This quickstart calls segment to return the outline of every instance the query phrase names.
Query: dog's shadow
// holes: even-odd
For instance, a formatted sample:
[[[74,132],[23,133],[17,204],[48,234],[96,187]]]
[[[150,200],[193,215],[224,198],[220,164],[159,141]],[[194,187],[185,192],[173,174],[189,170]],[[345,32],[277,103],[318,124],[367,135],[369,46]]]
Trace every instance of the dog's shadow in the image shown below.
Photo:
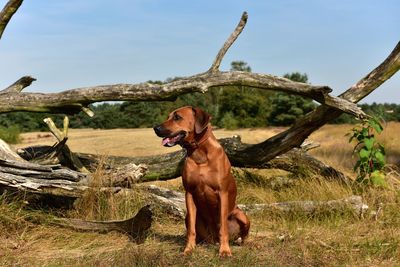
[[[177,245],[181,245],[184,246],[186,242],[186,238],[185,235],[179,234],[171,234],[165,233],[153,232],[153,238],[161,242],[173,243]]]

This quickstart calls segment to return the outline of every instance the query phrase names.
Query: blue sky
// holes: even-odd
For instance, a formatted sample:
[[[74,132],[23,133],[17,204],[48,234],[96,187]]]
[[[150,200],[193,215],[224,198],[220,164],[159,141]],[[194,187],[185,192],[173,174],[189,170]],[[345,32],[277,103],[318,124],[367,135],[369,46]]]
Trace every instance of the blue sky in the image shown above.
[[[237,24],[243,11],[248,11],[249,18],[246,28],[225,57],[221,69],[228,70],[232,60],[245,60],[255,72],[282,75],[288,72],[299,71],[308,74],[311,83],[333,87],[335,95],[341,93],[382,62],[400,40],[400,1],[395,0],[369,1],[326,0],[292,1],[287,0],[275,1],[258,0],[246,1],[204,0],[200,1],[154,0],[67,0],[48,0],[34,1],[26,0],[8,26],[0,42],[0,88],[4,88],[24,75],[31,75],[39,79],[26,91],[53,92],[87,86],[118,83],[136,83],[150,80],[163,80],[169,77],[197,74],[208,69],[220,47]],[[400,73],[397,74],[366,98],[363,102],[391,102],[400,103]],[[1,8],[8,1],[0,0]]]

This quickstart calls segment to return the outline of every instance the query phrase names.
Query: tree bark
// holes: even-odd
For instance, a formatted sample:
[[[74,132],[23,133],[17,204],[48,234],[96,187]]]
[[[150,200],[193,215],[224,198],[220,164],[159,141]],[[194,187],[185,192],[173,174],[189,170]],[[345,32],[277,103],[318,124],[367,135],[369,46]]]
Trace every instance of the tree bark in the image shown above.
[[[354,195],[342,199],[323,201],[293,201],[262,204],[238,204],[239,208],[249,213],[264,212],[262,211],[272,212],[276,211],[283,212],[292,212],[313,213],[321,210],[334,212],[345,208],[349,208],[356,214],[362,216],[369,207],[362,200],[361,196]],[[184,220],[186,212],[185,202],[183,193],[173,190],[158,187],[154,185],[149,185],[151,186],[145,187],[158,203],[171,214]]]
[[[287,79],[264,74],[241,72],[219,72],[219,66],[226,52],[242,31],[247,21],[247,14],[244,13],[236,29],[227,40],[217,55],[211,67],[207,72],[165,83],[160,85],[147,83],[135,84],[121,84],[106,86],[99,86],[76,89],[52,94],[28,93],[22,93],[21,90],[30,84],[34,79],[30,77],[24,77],[9,87],[0,92],[0,112],[8,112],[21,110],[43,112],[58,112],[73,113],[82,110],[91,115],[87,107],[90,103],[108,100],[127,100],[142,101],[169,100],[175,98],[179,95],[192,92],[204,92],[210,88],[225,86],[247,86],[261,89],[278,90],[309,97],[323,104],[315,110],[304,117],[297,120],[293,126],[287,130],[258,144],[250,145],[239,142],[224,146],[234,166],[247,167],[263,167],[274,164],[288,168],[285,163],[276,158],[275,163],[271,160],[301,145],[310,134],[329,121],[337,117],[344,112],[363,118],[365,114],[352,102],[357,102],[370,93],[400,69],[400,42],[386,60],[378,67],[339,97],[330,96],[331,89],[326,86],[315,86],[308,84],[293,82]],[[179,175],[182,164],[183,152],[178,152],[161,156],[161,158],[137,158],[139,162],[152,166],[144,179],[163,179]],[[331,169],[311,160],[318,170],[329,174]],[[291,152],[287,158],[291,159],[298,152]],[[2,13],[1,19],[8,17]],[[6,5],[7,15],[10,10]],[[296,158],[293,162],[300,161]],[[18,1],[8,1],[13,3]]]
[[[140,84],[124,84],[106,85],[74,89],[58,93],[50,93],[46,94],[38,93],[27,93],[11,91],[8,88],[4,91],[0,92],[0,113],[19,111],[24,111],[58,113],[72,114],[82,111],[88,112],[88,105],[92,103],[103,101],[159,101],[172,100],[176,99],[179,95],[196,92],[205,92],[211,88],[227,86],[244,86],[266,90],[278,90],[311,98],[322,104],[331,106],[358,117],[365,117],[365,115],[357,106],[342,99],[328,95],[331,90],[328,86],[318,86],[290,81],[290,80],[265,74],[250,73],[246,72],[233,71],[231,72],[208,72],[185,78],[181,78],[174,81],[161,84],[142,83]]]
[[[247,212],[251,213],[263,211],[269,211],[292,212],[297,212],[312,213],[320,211],[339,211],[345,208],[349,208],[357,214],[357,215],[362,216],[366,211],[369,207],[364,203],[362,201],[362,197],[354,195],[352,196],[341,199],[325,201],[295,201],[281,202],[266,204],[252,204],[248,205],[238,204],[239,208]]]
[[[308,172],[323,176],[328,179],[348,183],[352,180],[339,171],[325,164],[307,153],[307,148],[294,149],[275,158],[267,162],[259,163],[251,160],[254,155],[248,154],[238,158],[235,151],[251,145],[243,143],[238,135],[232,138],[223,138],[219,140],[234,167],[243,167],[265,169],[275,168],[284,170],[295,173],[299,170],[304,170]],[[135,182],[144,182],[148,181],[173,179],[181,176],[183,166],[186,153],[182,150],[174,152],[160,155],[141,157],[132,157],[108,156],[105,160],[105,167],[114,170],[119,168],[119,166],[128,166],[133,163],[139,166],[142,164],[147,168],[147,173]],[[83,165],[93,172],[97,167],[101,158],[97,155],[82,153],[74,153]],[[43,151],[50,151],[48,146],[38,146],[36,147],[29,147],[18,151],[22,157],[28,160],[34,160],[33,155],[43,155]],[[244,158],[249,158],[246,162],[240,161]],[[121,175],[120,178],[125,177],[129,172],[125,175]]]
[[[254,160],[254,155],[250,154],[238,154],[236,151],[252,145],[242,143],[240,137],[236,136],[237,137],[218,139],[230,159],[232,166],[237,167],[241,167],[265,169],[273,168],[280,169],[295,173],[297,170],[302,169],[329,179],[347,183],[352,180],[338,170],[334,169],[308,154],[303,149],[294,149],[271,160],[263,162]],[[137,164],[141,163],[146,165],[148,169],[147,173],[138,181],[143,182],[157,180],[166,180],[175,178],[181,176],[183,166],[186,153],[184,150],[161,155],[142,157],[117,157],[109,156],[107,160],[108,164],[113,165],[126,164],[130,162]],[[98,157],[89,154],[77,153],[78,156],[85,165],[96,165]]]
[[[11,0],[7,2],[2,11],[0,13],[0,40],[7,25],[20,6],[22,4],[23,0]]]
[[[61,218],[53,218],[49,223],[61,226],[71,228],[75,230],[84,231],[93,231],[107,233],[105,232],[116,231],[121,232],[128,235],[135,241],[139,243],[144,243],[145,239],[153,221],[153,214],[149,205],[147,205],[140,209],[136,215],[131,218],[126,220],[104,221],[89,221],[77,219]]]
[[[17,153],[12,150],[8,144],[1,139],[0,140],[0,159],[13,160],[19,161],[23,161],[23,160]]]
[[[0,160],[0,187],[12,189],[37,194],[46,194],[70,198],[76,198],[82,196],[83,193],[90,188],[91,174],[86,174],[61,167],[60,165],[42,165],[34,163],[8,160]],[[103,187],[98,190],[103,191],[117,192],[123,187],[130,187],[145,174],[147,170],[145,166],[139,165],[129,164],[104,173],[109,179],[103,183]]]
[[[271,90],[279,90],[311,98],[325,105],[330,106],[361,118],[366,116],[362,110],[351,102],[328,95],[332,90],[327,86],[316,86],[308,84],[295,82],[270,75],[245,72],[220,72],[219,69],[220,64],[225,54],[229,48],[241,33],[247,21],[247,13],[244,12],[238,25],[224,44],[217,55],[211,67],[207,72],[161,84],[142,83],[138,84],[124,84],[108,85],[80,88],[57,93],[44,94],[38,93],[22,93],[21,90],[26,86],[30,84],[34,79],[28,76],[22,78],[14,84],[0,93],[0,113],[18,111],[48,112],[69,114],[83,111],[90,115],[94,115],[88,108],[89,104],[102,101],[150,101],[171,100],[182,94],[197,92],[205,92],[210,88],[228,86],[245,86],[262,89]]]
[[[292,127],[285,131],[268,139],[261,143],[240,148],[234,151],[235,156],[240,161],[245,163],[244,166],[251,160],[243,155],[252,155],[251,161],[255,164],[262,164],[290,150],[295,147],[299,147],[309,135],[328,122],[340,116],[343,112],[339,110],[322,105],[303,117],[297,120]],[[400,68],[400,41],[389,56],[381,64],[362,79],[342,94],[339,97],[356,103],[365,97],[396,73]]]

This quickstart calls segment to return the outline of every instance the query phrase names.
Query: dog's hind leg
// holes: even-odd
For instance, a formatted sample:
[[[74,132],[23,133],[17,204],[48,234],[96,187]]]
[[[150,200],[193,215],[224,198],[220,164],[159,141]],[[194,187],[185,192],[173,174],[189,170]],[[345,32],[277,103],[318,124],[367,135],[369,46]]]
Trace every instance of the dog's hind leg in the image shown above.
[[[250,227],[250,222],[248,218],[243,211],[236,207],[231,213],[228,219],[228,223],[230,239],[237,240],[240,236],[242,244],[248,235]]]

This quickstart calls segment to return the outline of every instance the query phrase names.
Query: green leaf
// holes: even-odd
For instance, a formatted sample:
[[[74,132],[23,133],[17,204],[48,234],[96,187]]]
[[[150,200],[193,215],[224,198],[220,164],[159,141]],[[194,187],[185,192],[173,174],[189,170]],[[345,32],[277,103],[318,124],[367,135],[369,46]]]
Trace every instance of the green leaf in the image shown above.
[[[365,146],[367,150],[371,150],[372,146],[373,147],[375,140],[375,138],[373,137],[369,137],[371,138],[366,138],[364,141]]]
[[[376,160],[380,163],[378,164],[385,165],[386,162],[385,157],[380,151],[376,151],[374,157],[375,155]]]
[[[371,173],[370,178],[372,184],[376,186],[381,186],[386,187],[387,185],[386,181],[385,180],[385,174],[380,171],[375,171]]]
[[[381,133],[383,129],[382,125],[381,125],[377,119],[373,118],[372,117],[369,121],[368,119],[368,124],[373,128],[374,128],[377,133]]]
[[[364,128],[366,127],[362,128],[361,135],[364,137],[368,137],[369,135],[369,133],[368,128]]]
[[[370,151],[366,150],[367,149],[363,148],[359,151],[359,155],[362,160],[364,160],[368,159],[369,155],[370,155]]]

